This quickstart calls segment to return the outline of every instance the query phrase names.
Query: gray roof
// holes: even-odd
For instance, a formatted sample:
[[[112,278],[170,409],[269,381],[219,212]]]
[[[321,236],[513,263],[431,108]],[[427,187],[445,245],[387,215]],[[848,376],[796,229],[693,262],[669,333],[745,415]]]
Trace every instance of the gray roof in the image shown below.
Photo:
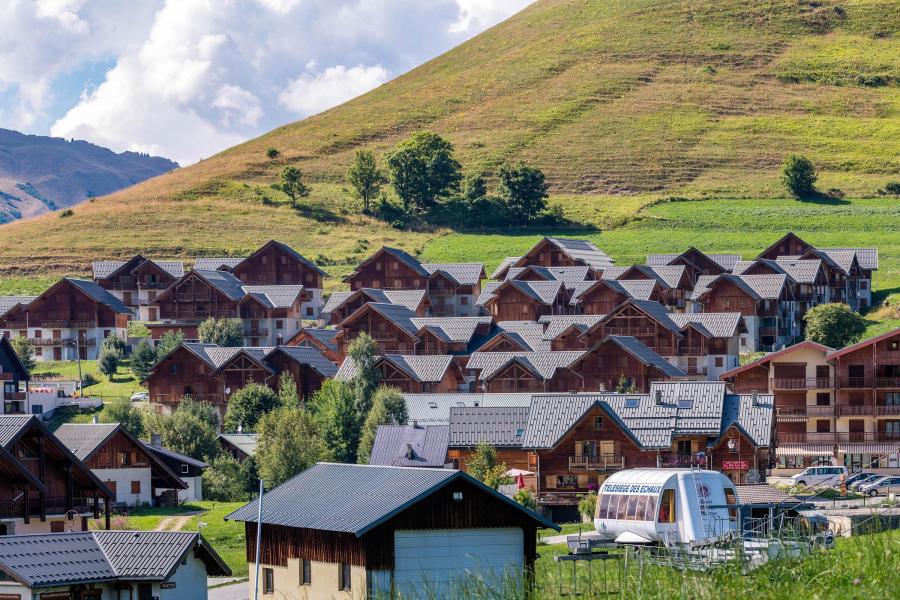
[[[702,275],[698,276],[693,290],[690,292],[689,297],[692,300],[698,300],[704,293],[708,291],[712,282],[718,279],[719,275]]]
[[[780,297],[788,278],[786,274],[754,275],[737,275],[725,273],[718,276],[707,279],[706,276],[699,277],[695,287],[691,294],[691,299],[698,299],[721,281],[728,281],[742,290],[755,300],[776,300]]]
[[[482,287],[480,293],[475,302],[475,306],[484,306],[494,295],[494,291],[500,286],[501,282],[486,282]]]
[[[525,350],[536,351],[547,351],[551,350],[549,341],[544,339],[544,326],[540,323],[529,321],[501,321],[493,328],[488,338],[484,340],[484,344],[500,335],[502,335]]]
[[[384,290],[373,288],[361,288],[357,290],[333,292],[325,303],[321,312],[329,315],[350,299],[358,294],[363,294],[371,301],[375,302],[401,305],[414,311],[419,307],[426,294],[426,290]]]
[[[527,449],[538,448],[552,448],[582,417],[588,410],[602,400],[604,394],[574,394],[570,395],[535,395],[528,412],[528,418],[524,436],[521,441],[522,447]]]
[[[269,309],[282,308],[291,308],[299,295],[304,292],[304,286],[300,285],[257,285],[255,286],[242,286],[243,292],[257,300],[264,306]]]
[[[859,264],[862,269],[871,270],[877,270],[879,266],[878,248],[821,248],[821,250],[831,255],[833,253],[842,253],[848,251],[854,251]]]
[[[724,312],[720,313],[670,313],[669,318],[684,330],[690,324],[708,337],[729,338],[737,335],[742,318],[741,313],[733,312]]]
[[[552,243],[574,260],[580,261],[592,267],[600,269],[606,268],[614,265],[613,260],[593,243],[587,240],[560,238],[546,238]]]
[[[585,294],[596,286],[604,286],[610,288],[617,293],[626,297],[641,300],[649,300],[655,287],[658,283],[655,279],[641,280],[625,280],[605,279],[594,281],[587,281],[577,284],[570,299],[569,304],[573,306],[578,305]]]
[[[334,329],[309,327],[301,328],[300,333],[306,333],[311,337],[315,339],[330,350],[335,350],[339,349],[335,340],[340,330]]]
[[[528,416],[528,407],[450,407],[449,447],[474,447],[481,443],[486,443],[496,447],[521,447]]]
[[[435,383],[440,382],[447,371],[453,364],[454,357],[450,355],[409,355],[387,354],[376,358],[375,365],[379,365],[386,361],[405,373],[412,379],[421,383]],[[351,381],[356,374],[356,366],[351,357],[347,356],[334,376],[335,379],[342,381]]]
[[[215,370],[227,363],[240,353],[246,354],[270,370],[275,372],[266,362],[269,356],[277,351],[284,354],[299,364],[306,365],[315,370],[325,377],[333,377],[337,372],[337,366],[330,361],[316,348],[301,346],[253,347],[220,347],[214,344],[183,342],[180,346],[191,352],[210,366]]]
[[[314,263],[302,255],[287,244],[276,240],[271,240],[264,244],[248,258],[250,258],[261,252],[270,245],[275,245],[284,252],[292,257],[299,262],[323,276],[327,276],[327,274]]]
[[[741,254],[720,254],[702,253],[707,257],[728,272],[732,271],[736,263],[742,260]],[[647,265],[652,266],[666,266],[676,259],[682,256],[685,253],[663,253],[661,254],[652,254],[647,256]]]
[[[268,361],[271,356],[277,352],[283,354],[293,360],[298,364],[307,366],[309,367],[324,377],[334,377],[337,373],[337,366],[329,360],[316,348],[300,346],[278,346],[270,349],[261,348],[262,351],[269,350],[264,355],[264,360]]]
[[[133,314],[131,310],[123,304],[123,302],[92,280],[87,280],[65,277],[64,280],[73,285],[98,303],[103,305],[117,313],[129,315]]]
[[[852,249],[843,249],[825,250],[823,249],[818,252],[823,253],[827,256],[845,272],[848,273],[852,269],[854,262],[859,263],[856,251]]]
[[[724,432],[731,424],[736,424],[758,447],[768,447],[772,445],[772,432],[774,413],[774,396],[770,394],[757,394],[755,405],[752,394],[727,394],[724,401],[721,430]]]
[[[613,311],[607,314],[603,317],[602,321],[610,320],[616,317],[618,313],[616,311],[622,306],[628,304],[637,308],[655,320],[668,329],[680,335],[680,327],[671,318],[672,313],[667,310],[665,306],[656,301],[633,299],[629,299]]]
[[[30,425],[32,419],[37,419],[32,415],[0,415],[0,446],[6,448],[12,439],[18,435],[21,430]]]
[[[442,468],[446,464],[449,426],[445,424],[415,424],[411,425],[379,425],[369,462],[372,465],[412,467],[423,467]],[[411,451],[413,458],[406,456]]]
[[[559,529],[553,524],[460,471],[447,469],[318,463],[266,494],[263,504],[262,522],[290,527],[350,533],[360,537],[375,527],[453,481],[462,479],[534,519],[544,526]],[[257,501],[255,500],[225,517],[230,520],[257,522]]]
[[[480,316],[478,317],[420,317],[412,319],[413,324],[420,330],[424,328],[430,331],[441,340],[448,343],[470,343],[479,327],[490,325],[492,321],[491,316]]]
[[[244,283],[231,273],[226,271],[194,269],[193,273],[195,273],[205,280],[231,300],[239,301],[246,295],[243,289]]]
[[[195,532],[167,531],[93,531],[27,535],[0,536],[0,568],[14,579],[33,589],[54,586],[119,581],[164,581],[170,577],[190,549],[195,548],[201,553],[209,575],[230,575],[230,570],[199,534]]]
[[[409,422],[415,421],[421,423],[430,422],[449,423],[451,407],[474,406],[497,407],[526,407],[530,405],[533,394],[529,393],[434,393],[412,394],[406,393],[404,397],[406,402]]]
[[[21,305],[26,306],[35,299],[38,297],[36,296],[30,296],[17,295],[11,296],[0,297],[0,318],[16,306]]]
[[[556,300],[564,286],[562,282],[558,280],[550,281],[530,281],[508,280],[500,285],[511,285],[531,298],[544,304],[553,304]]]
[[[104,279],[110,276],[119,269],[127,264],[130,260],[126,261],[96,261],[92,263],[92,274],[94,279]],[[141,266],[147,262],[151,262],[176,279],[181,278],[184,274],[184,264],[180,261],[161,261],[145,259],[137,266]]]
[[[774,504],[785,503],[798,504],[797,498],[768,484],[748,484],[746,485],[735,485],[736,494],[738,503],[742,505],[751,504]]]
[[[258,443],[258,434],[254,433],[225,433],[219,434],[218,438],[235,447],[248,456],[254,456]]]
[[[499,279],[505,270],[513,266],[517,262],[519,261],[521,257],[505,257],[490,275],[491,279]]]
[[[642,265],[635,265],[624,267],[614,267],[604,270],[602,274],[602,279],[607,279],[625,281],[634,281],[634,279],[625,278],[626,274],[632,271],[640,272],[649,278],[657,281],[664,286],[670,288],[676,288],[678,285],[685,271],[685,265],[658,265],[654,266]]]
[[[645,365],[654,367],[669,377],[685,377],[688,375],[666,360],[660,355],[640,341],[633,337],[614,335],[607,338],[610,342],[614,343]]]
[[[366,305],[401,329],[407,332],[413,336],[418,332],[418,328],[412,320],[418,317],[415,312],[401,305],[372,302],[366,303]]]
[[[421,266],[432,275],[439,272],[448,276],[459,285],[478,285],[481,281],[484,268],[483,263],[421,263]]]
[[[195,259],[194,270],[219,270],[224,267],[232,269],[242,262],[247,257],[212,257],[210,258],[199,258]]]
[[[591,272],[591,267],[587,266],[563,267],[548,267],[533,265],[530,266],[509,268],[505,279],[520,279],[523,274],[530,273],[534,273],[542,277],[544,281],[562,281],[567,288],[573,288],[580,282],[587,280]]]
[[[119,429],[119,423],[64,423],[53,434],[80,460],[85,460],[114,433]]]
[[[416,258],[410,254],[400,249],[384,246],[382,250],[404,263],[418,273],[426,278],[430,276],[430,272],[424,268],[421,262]]]
[[[547,315],[539,317],[539,323],[545,325],[544,340],[553,340],[570,327],[574,326],[583,332],[600,321],[606,315]]]
[[[784,260],[780,258],[775,261],[794,281],[804,284],[813,284],[821,270],[822,264],[822,260]]]
[[[552,378],[560,368],[566,368],[583,355],[584,351],[543,351],[539,352],[474,352],[466,365],[466,370],[481,370],[480,379],[489,379],[509,364],[516,362],[538,375],[541,379],[548,380]]]
[[[150,441],[141,441],[147,450],[161,457],[164,457],[179,461],[204,470],[210,466],[203,461],[191,457],[175,451],[171,449],[160,446],[154,446]]]

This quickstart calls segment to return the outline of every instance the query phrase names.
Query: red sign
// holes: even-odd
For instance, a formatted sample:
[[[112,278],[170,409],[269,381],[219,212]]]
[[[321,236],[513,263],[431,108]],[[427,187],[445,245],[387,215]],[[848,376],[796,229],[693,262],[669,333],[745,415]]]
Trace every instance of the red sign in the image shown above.
[[[723,470],[749,470],[749,461],[745,460],[737,460],[735,461],[723,461]]]

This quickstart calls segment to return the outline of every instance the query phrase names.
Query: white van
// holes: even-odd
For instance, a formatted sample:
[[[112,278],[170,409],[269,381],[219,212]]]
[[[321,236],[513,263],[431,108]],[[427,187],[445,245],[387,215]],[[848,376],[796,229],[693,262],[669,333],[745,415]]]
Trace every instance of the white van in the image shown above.
[[[791,485],[798,485],[806,487],[811,486],[840,486],[842,479],[842,475],[845,479],[849,470],[844,466],[814,466],[808,468],[801,472],[791,476]]]

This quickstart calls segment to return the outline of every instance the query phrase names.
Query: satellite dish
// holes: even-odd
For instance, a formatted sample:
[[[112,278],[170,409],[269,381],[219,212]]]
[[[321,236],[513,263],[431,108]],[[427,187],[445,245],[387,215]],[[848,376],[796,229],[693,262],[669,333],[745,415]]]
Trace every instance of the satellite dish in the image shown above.
[[[226,395],[227,395],[231,393],[231,389],[230,387],[226,387],[225,390],[224,389]]]

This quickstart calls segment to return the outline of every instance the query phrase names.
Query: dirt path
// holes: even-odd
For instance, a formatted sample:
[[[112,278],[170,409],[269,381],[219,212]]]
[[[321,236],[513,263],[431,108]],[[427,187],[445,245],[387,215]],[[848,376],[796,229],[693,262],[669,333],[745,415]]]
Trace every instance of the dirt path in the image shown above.
[[[187,525],[191,518],[200,513],[196,512],[181,515],[165,517],[159,523],[156,528],[157,531],[179,531],[183,529],[185,525]]]

